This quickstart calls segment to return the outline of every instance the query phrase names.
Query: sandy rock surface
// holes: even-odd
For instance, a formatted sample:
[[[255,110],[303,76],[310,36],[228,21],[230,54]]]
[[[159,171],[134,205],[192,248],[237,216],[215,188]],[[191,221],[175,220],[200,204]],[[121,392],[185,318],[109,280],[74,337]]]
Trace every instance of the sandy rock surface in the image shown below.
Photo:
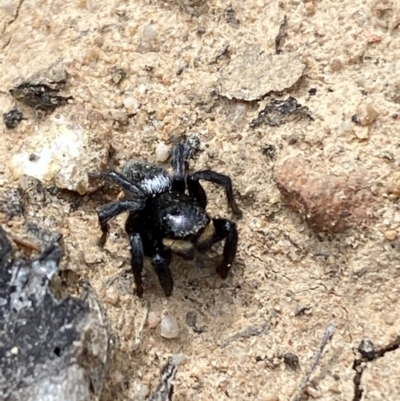
[[[393,341],[400,332],[400,238],[400,172],[399,90],[400,7],[397,1],[243,1],[206,0],[126,1],[56,0],[0,1],[0,109],[3,114],[18,106],[25,118],[14,130],[0,124],[0,222],[9,234],[28,239],[26,224],[34,222],[43,228],[64,234],[66,280],[72,292],[80,279],[88,279],[103,301],[116,338],[116,348],[101,401],[142,400],[159,384],[160,368],[172,354],[183,354],[175,380],[175,400],[291,400],[329,323],[335,323],[335,331],[305,389],[304,399],[343,400],[400,400],[400,366],[396,349],[367,364],[358,386],[364,392],[355,392],[353,368],[361,339],[369,339],[379,348]],[[72,188],[55,180],[48,184],[29,176],[29,167],[19,179],[14,175],[15,159],[42,135],[45,144],[52,142],[59,121],[66,122],[81,110],[101,116],[109,131],[95,125],[84,130],[90,138],[110,132],[102,147],[87,141],[88,151],[104,157],[94,166],[122,169],[129,159],[160,160],[160,143],[170,146],[176,137],[196,133],[202,141],[201,150],[190,166],[194,169],[211,168],[232,177],[235,196],[244,214],[237,222],[240,238],[237,259],[227,280],[221,281],[214,273],[222,247],[216,246],[200,268],[177,257],[173,259],[175,291],[167,300],[150,265],[144,269],[144,301],[135,297],[128,242],[123,230],[124,215],[112,221],[110,237],[103,251],[96,246],[100,233],[95,210],[118,198],[118,191],[107,186],[89,194],[78,189],[76,182],[88,172],[84,162]],[[233,70],[229,68],[251,46],[261,49],[270,63],[276,53],[276,38],[286,14],[287,24],[279,55],[296,54],[305,71],[288,83],[271,82],[266,90],[291,88],[275,97],[282,100],[292,95],[314,118],[291,119],[283,125],[249,125],[269,103],[268,98],[219,96],[221,82],[228,74],[230,83],[243,81],[245,89],[254,88],[254,77],[246,77],[246,69]],[[293,159],[306,161],[307,173],[318,180],[283,177],[288,187],[302,193],[302,199],[311,200],[313,181],[326,201],[341,199],[331,210],[347,217],[359,207],[368,206],[362,226],[355,219],[340,233],[316,232],[281,193],[275,175]],[[73,101],[38,119],[33,108],[19,103],[7,92],[16,85],[61,60],[68,73],[68,93]],[[354,203],[368,198],[368,205],[347,203],[354,192],[324,193],[323,177],[330,183],[349,183],[353,177],[362,177],[362,197],[354,196]],[[205,184],[209,199],[209,213],[232,218],[222,190]],[[180,332],[173,338],[161,337],[159,321],[166,311],[176,318]],[[297,370],[284,361],[287,354],[297,355],[299,361]],[[324,229],[328,212],[320,220]]]

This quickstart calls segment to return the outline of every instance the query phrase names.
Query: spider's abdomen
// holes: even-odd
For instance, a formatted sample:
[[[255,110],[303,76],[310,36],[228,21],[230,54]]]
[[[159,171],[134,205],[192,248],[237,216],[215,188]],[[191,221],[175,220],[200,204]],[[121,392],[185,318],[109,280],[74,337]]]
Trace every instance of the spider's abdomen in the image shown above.
[[[179,238],[184,239],[198,236],[201,231],[206,227],[210,220],[205,211],[189,196],[176,192],[168,192],[154,199],[155,211],[158,226],[162,233],[163,237],[176,239]]]

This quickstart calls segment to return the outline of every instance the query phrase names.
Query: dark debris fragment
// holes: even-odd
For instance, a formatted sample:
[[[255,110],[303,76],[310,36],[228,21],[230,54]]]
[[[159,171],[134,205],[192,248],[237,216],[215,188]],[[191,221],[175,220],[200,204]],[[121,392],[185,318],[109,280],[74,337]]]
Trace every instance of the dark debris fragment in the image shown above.
[[[114,84],[119,84],[124,80],[126,79],[127,75],[126,71],[124,69],[117,66],[115,66],[110,69],[110,71],[111,79]]]
[[[261,148],[262,154],[272,160],[273,159],[275,158],[276,152],[276,148],[274,145],[270,144],[267,145]]]
[[[7,217],[7,218],[11,219],[17,216],[23,215],[25,206],[25,201],[23,197],[22,191],[16,188],[14,188],[4,192],[0,197],[0,212],[4,213]]]
[[[279,126],[291,122],[298,121],[304,118],[307,118],[312,121],[314,120],[308,108],[308,107],[300,105],[295,98],[291,96],[284,100],[271,99],[269,104],[266,105],[264,109],[260,112],[257,118],[253,119],[250,123],[250,128],[256,128],[264,124],[271,126]]]
[[[170,358],[167,362],[163,367],[161,371],[161,375],[159,384],[155,392],[145,401],[172,401],[174,389],[174,385],[173,385],[177,371],[177,365],[174,360],[174,358]]]
[[[351,118],[351,120],[354,124],[359,125],[360,125],[360,123],[359,116],[356,114],[354,114]]]
[[[3,119],[5,124],[8,129],[12,129],[17,127],[22,120],[24,120],[23,113],[21,112],[16,108],[15,108],[11,110],[10,111],[3,114]]]
[[[369,360],[372,360],[376,358],[377,350],[374,344],[370,340],[366,340],[362,339],[360,343],[358,349],[358,350],[363,357]]]
[[[40,227],[35,223],[28,223],[26,227],[28,232],[32,238],[39,242],[44,249],[48,248],[51,244],[58,243],[62,238],[62,234],[55,232],[43,229]]]
[[[279,32],[275,39],[275,54],[281,54],[282,52],[282,50],[283,40],[286,34],[288,20],[286,14],[279,28]]]
[[[60,90],[58,86],[52,87],[46,84],[33,84],[28,81],[26,81],[9,90],[10,94],[17,100],[28,106],[37,109],[35,110],[52,111],[61,106],[69,104],[69,100],[73,100],[72,96],[65,97],[57,94]]]
[[[236,28],[237,27],[240,25],[240,21],[236,18],[236,13],[230,4],[224,11],[224,18],[227,23]]]
[[[287,353],[283,355],[283,359],[285,366],[293,370],[293,371],[297,371],[300,365],[298,356],[292,353]]]
[[[262,335],[269,330],[270,326],[270,322],[271,321],[267,320],[266,321],[259,325],[253,325],[246,328],[245,329],[238,332],[225,339],[221,340],[220,345],[221,348],[226,348],[231,342],[244,338],[248,338]]]

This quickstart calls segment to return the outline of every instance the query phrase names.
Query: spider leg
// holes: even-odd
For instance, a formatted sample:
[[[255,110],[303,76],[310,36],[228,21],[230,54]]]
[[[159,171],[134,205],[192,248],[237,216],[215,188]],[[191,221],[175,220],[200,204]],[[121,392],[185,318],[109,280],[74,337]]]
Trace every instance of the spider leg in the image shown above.
[[[142,298],[143,294],[142,273],[144,261],[144,253],[142,241],[141,237],[139,233],[133,233],[129,235],[129,240],[131,248],[131,265],[134,276],[136,286],[136,290],[138,297]]]
[[[207,252],[212,246],[214,244],[225,239],[225,242],[223,252],[223,260],[217,268],[216,271],[224,280],[226,278],[230,270],[236,255],[237,250],[238,236],[236,225],[234,222],[226,219],[214,218],[213,221],[214,230],[212,231],[209,229],[205,232],[203,236],[198,239],[197,247],[200,252]]]
[[[189,194],[194,197],[201,207],[205,210],[207,205],[207,197],[206,193],[204,189],[198,180],[191,180],[189,175],[187,182],[187,183]]]
[[[164,247],[162,243],[155,247],[155,251],[152,257],[151,261],[154,268],[158,277],[160,284],[164,292],[167,297],[171,295],[173,290],[173,280],[171,271],[169,266],[171,259],[171,250]]]
[[[239,217],[242,217],[242,212],[234,199],[233,195],[232,186],[232,182],[229,176],[218,173],[211,170],[203,170],[194,173],[188,176],[187,180],[189,192],[198,200],[202,206],[206,200],[206,195],[204,190],[199,183],[199,180],[205,180],[224,187],[226,194],[229,206],[231,207],[233,213]]]
[[[192,135],[185,142],[177,143],[172,150],[171,165],[173,169],[173,180],[172,189],[179,192],[184,193],[186,188],[185,181],[185,166],[188,160],[193,157],[194,153],[199,149],[200,142],[197,136]]]
[[[138,186],[130,181],[125,177],[121,174],[115,171],[111,170],[106,173],[106,178],[111,181],[117,184],[123,189],[139,198],[144,198],[146,195],[142,189]]]
[[[173,170],[173,175],[172,190],[177,192],[184,193],[186,188],[185,183],[185,165],[184,144],[180,143],[173,148],[172,152],[171,163]]]
[[[137,200],[132,200],[130,201],[126,201],[113,203],[108,205],[104,208],[98,212],[98,217],[100,226],[102,231],[102,235],[98,242],[99,246],[104,247],[109,232],[109,228],[108,221],[120,214],[127,211],[136,212],[140,211],[143,207],[142,202]]]

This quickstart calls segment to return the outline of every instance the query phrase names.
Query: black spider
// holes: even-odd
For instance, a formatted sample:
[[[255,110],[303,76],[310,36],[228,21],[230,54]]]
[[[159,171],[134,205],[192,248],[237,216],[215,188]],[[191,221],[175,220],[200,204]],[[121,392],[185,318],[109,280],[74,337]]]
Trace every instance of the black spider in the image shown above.
[[[139,161],[129,161],[121,174],[112,170],[105,174],[107,178],[120,186],[125,192],[126,200],[108,205],[98,213],[100,225],[103,233],[99,244],[104,246],[109,230],[108,221],[123,212],[129,212],[125,227],[131,247],[131,263],[136,285],[136,290],[139,297],[143,296],[142,274],[144,255],[150,258],[166,296],[170,296],[173,290],[173,280],[169,266],[173,252],[186,259],[194,259],[196,251],[207,252],[214,243],[225,239],[222,262],[217,268],[217,272],[222,278],[226,278],[236,255],[238,238],[236,224],[232,221],[217,217],[211,219],[206,212],[207,196],[199,180],[205,180],[224,187],[229,205],[235,215],[242,216],[241,212],[233,197],[231,178],[210,170],[201,170],[189,175],[185,175],[185,164],[194,152],[194,142],[189,139],[184,143],[180,143],[173,148],[171,164],[173,169],[172,178],[166,170],[158,166]]]

